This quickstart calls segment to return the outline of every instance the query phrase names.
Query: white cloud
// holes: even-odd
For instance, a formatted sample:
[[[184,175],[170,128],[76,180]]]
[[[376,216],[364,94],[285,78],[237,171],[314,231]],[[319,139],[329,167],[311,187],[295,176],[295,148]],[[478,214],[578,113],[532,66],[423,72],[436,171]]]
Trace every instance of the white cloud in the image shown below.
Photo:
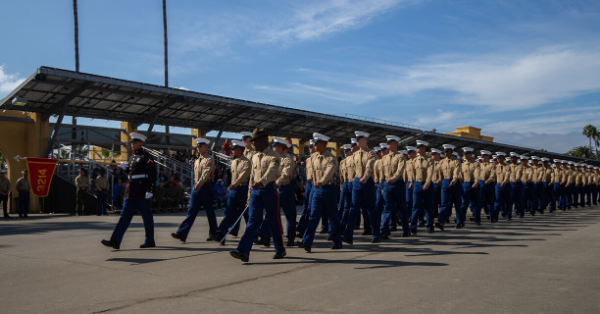
[[[298,94],[304,95],[317,96],[315,97],[356,105],[373,101],[377,98],[375,96],[363,93],[347,92],[343,92],[328,88],[298,83],[290,83],[285,87],[261,86],[254,86],[254,89],[268,91],[268,92],[286,95],[296,95],[292,97],[297,97]]]
[[[0,98],[5,96],[7,94],[12,91],[21,84],[24,80],[25,79],[19,78],[18,79],[18,74],[9,74],[4,71],[4,65],[0,65]]]
[[[535,118],[507,121],[492,123],[486,126],[486,130],[490,130],[492,132],[513,132],[526,133],[530,132],[539,133],[564,134],[574,130],[581,130],[586,124],[600,125],[600,107],[593,110],[572,114],[552,115]]]
[[[385,76],[381,79],[374,79],[359,83],[369,87],[371,91],[378,90],[381,95],[412,95],[423,92],[438,91],[452,92],[454,96],[451,102],[458,104],[486,106],[493,110],[511,110],[531,108],[544,104],[560,101],[572,97],[588,93],[600,91],[600,53],[596,50],[581,50],[562,48],[545,48],[526,55],[488,55],[474,56],[470,55],[433,57],[419,65],[406,68],[396,67],[381,67]]]
[[[326,35],[360,27],[370,22],[373,17],[384,13],[396,7],[402,3],[416,2],[417,1],[395,0],[380,0],[376,1],[358,0],[332,0],[328,1],[320,1],[302,2],[302,6],[295,9],[292,16],[282,15],[281,19],[272,22],[273,26],[261,31],[258,41],[261,42],[289,44],[302,41],[319,39]]]

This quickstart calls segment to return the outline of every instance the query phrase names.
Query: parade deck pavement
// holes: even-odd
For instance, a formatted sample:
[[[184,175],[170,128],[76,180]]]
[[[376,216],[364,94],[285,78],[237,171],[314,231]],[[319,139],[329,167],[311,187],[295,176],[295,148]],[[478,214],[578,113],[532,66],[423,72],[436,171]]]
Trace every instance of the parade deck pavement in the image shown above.
[[[141,216],[135,216],[119,250],[112,250],[99,244],[101,239],[110,237],[119,216],[100,217],[94,216],[76,217],[61,215],[30,215],[29,219],[0,220],[0,313],[284,313],[600,313],[600,206],[515,219],[492,224],[485,222],[479,227],[468,221],[467,228],[456,230],[447,225],[446,231],[429,235],[422,227],[417,237],[401,238],[396,231],[389,240],[374,245],[357,230],[354,245],[345,245],[342,250],[332,251],[325,235],[319,233],[311,254],[295,247],[287,248],[287,258],[273,261],[274,249],[255,245],[246,264],[229,256],[228,251],[235,248],[239,238],[231,238],[225,246],[207,241],[208,225],[205,217],[198,217],[186,244],[170,237],[183,218],[185,213],[155,215],[157,248],[140,250],[144,235]]]

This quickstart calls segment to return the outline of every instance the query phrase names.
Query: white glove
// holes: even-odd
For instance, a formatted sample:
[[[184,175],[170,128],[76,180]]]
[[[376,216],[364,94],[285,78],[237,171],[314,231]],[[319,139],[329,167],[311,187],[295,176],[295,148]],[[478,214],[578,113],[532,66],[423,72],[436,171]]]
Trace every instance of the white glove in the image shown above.
[[[123,162],[122,163],[121,161],[120,166],[124,171],[127,167],[127,163]]]
[[[152,193],[148,192],[146,192],[145,197],[146,199],[150,199],[153,195]]]

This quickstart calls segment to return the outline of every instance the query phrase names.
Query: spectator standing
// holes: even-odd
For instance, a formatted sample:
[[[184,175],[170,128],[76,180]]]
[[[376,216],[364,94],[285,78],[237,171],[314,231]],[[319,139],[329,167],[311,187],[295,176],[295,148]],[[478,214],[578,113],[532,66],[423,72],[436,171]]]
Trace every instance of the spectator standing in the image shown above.
[[[79,170],[79,176],[75,178],[75,183],[77,188],[76,197],[76,216],[80,216],[86,213],[85,206],[85,196],[90,186],[89,180],[85,175],[85,170],[81,167]]]
[[[29,196],[30,190],[30,185],[28,179],[28,174],[27,170],[22,171],[23,176],[17,181],[16,186],[19,193],[19,217],[23,217],[27,218],[28,216],[29,205],[30,195]]]
[[[115,177],[115,178],[117,182],[114,184],[113,189],[113,197],[112,195],[113,202],[113,206],[116,206],[121,207],[122,203],[122,195],[121,191],[123,186],[122,179],[120,178]]]
[[[3,210],[4,218],[11,218],[8,214],[7,209],[7,205],[9,197],[8,196],[10,192],[11,186],[9,179],[7,178],[6,177],[7,170],[5,169],[0,169],[0,202],[2,202],[3,206]]]
[[[100,173],[96,179],[95,185],[96,185],[97,200],[96,213],[97,216],[102,216],[100,215],[108,216],[107,209],[107,203],[108,191],[110,187],[108,179],[105,175],[106,172],[105,169],[100,169]]]
[[[226,139],[224,145],[223,143],[223,148],[225,152],[226,155],[229,156],[230,156],[231,152],[231,147],[230,140],[228,139]]]

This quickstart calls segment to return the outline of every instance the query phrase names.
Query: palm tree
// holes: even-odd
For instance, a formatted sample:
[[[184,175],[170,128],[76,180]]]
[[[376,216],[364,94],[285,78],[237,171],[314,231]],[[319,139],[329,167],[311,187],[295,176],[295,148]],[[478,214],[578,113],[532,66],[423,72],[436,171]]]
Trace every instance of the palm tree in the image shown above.
[[[597,129],[593,137],[594,141],[595,149],[596,153],[596,157],[599,158],[600,158],[600,156],[598,152],[598,148],[600,145],[600,130]]]
[[[591,149],[592,143],[592,137],[595,137],[598,132],[598,130],[593,125],[589,124],[583,128],[582,134],[587,137],[588,137],[589,141],[589,151],[592,152],[592,147]]]
[[[585,146],[578,146],[573,148],[569,151],[566,154],[578,157],[593,159],[596,159],[596,155],[591,151],[589,147]]]
[[[97,157],[105,160],[111,158],[111,152],[109,149],[102,147],[100,152],[96,151],[95,153]],[[112,152],[112,157],[115,158],[120,156],[120,153],[114,152]]]

